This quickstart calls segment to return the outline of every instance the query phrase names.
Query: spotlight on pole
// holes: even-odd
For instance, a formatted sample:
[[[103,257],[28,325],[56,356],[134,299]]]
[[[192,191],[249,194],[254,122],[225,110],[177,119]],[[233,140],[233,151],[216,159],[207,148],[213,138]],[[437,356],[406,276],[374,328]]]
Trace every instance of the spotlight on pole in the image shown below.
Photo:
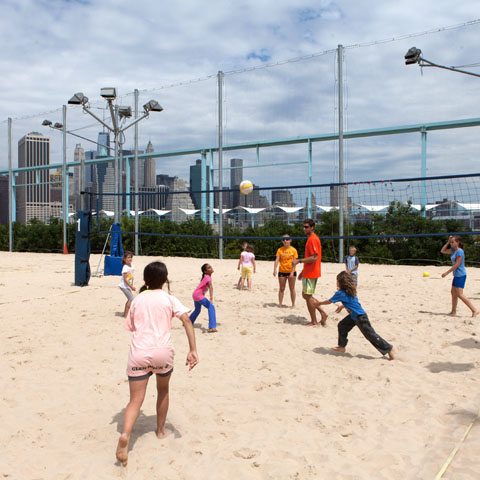
[[[407,65],[419,63],[419,62],[421,58],[421,50],[415,47],[411,47],[407,52],[404,57],[405,59],[405,64]]]
[[[106,88],[101,88],[100,94],[104,99],[112,101],[115,100],[116,96],[116,89],[112,87],[104,87]]]
[[[143,106],[145,113],[154,112],[159,112],[163,111],[163,107],[155,100],[151,100],[148,102]]]
[[[61,130],[62,128],[63,130],[63,124],[58,122],[56,122],[53,126],[53,128]]]
[[[42,125],[45,126],[52,126],[52,121],[45,119],[44,121],[43,119]]]
[[[118,111],[120,118],[128,118],[132,117],[132,110],[130,106],[119,106],[118,109]]]
[[[70,100],[68,100],[68,104],[75,105],[83,105],[85,106],[88,102],[88,97],[87,97],[81,92],[79,92],[74,94]]]

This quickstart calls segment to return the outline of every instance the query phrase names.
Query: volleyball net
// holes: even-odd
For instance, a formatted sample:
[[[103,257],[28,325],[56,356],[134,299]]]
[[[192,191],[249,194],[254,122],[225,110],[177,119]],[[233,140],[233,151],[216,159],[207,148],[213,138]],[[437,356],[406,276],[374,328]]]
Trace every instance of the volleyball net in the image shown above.
[[[120,195],[121,222],[125,245],[130,249],[135,235],[140,238],[141,253],[147,255],[218,256],[218,239],[223,238],[226,258],[237,256],[239,245],[244,239],[254,243],[260,258],[271,258],[280,236],[285,233],[292,235],[300,248],[305,240],[301,228],[303,220],[311,217],[317,224],[317,231],[323,239],[326,258],[332,260],[339,259],[338,240],[343,237],[346,245],[356,244],[373,257],[394,260],[397,253],[404,258],[437,258],[440,238],[450,234],[462,234],[471,248],[476,248],[476,235],[480,235],[480,172],[471,174],[335,183],[273,187],[255,187],[250,195],[242,195],[238,188],[230,188],[198,191],[170,189],[166,186],[157,186],[156,191],[120,194],[87,192],[88,204],[94,218],[92,234],[102,237],[113,220],[114,211],[103,207],[111,204],[112,197]],[[135,211],[130,207],[138,202],[138,231],[134,224]],[[341,215],[344,228],[341,236],[339,225]]]

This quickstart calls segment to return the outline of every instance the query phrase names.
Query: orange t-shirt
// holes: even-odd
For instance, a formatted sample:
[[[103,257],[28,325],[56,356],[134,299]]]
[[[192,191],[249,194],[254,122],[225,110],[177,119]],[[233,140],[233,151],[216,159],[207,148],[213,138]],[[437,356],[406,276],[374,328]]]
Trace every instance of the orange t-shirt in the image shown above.
[[[312,263],[305,263],[303,268],[302,277],[305,278],[319,278],[321,275],[321,269],[322,251],[321,242],[318,236],[313,232],[308,238],[305,247],[305,258],[311,257],[315,254],[318,256],[316,261]]]

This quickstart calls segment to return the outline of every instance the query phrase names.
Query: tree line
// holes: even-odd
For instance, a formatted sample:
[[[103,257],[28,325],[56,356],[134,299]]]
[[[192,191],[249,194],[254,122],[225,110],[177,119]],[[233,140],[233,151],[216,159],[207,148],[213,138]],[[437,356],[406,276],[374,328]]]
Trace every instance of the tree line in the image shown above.
[[[425,218],[409,205],[392,202],[385,215],[373,215],[362,221],[344,223],[345,246],[355,245],[364,263],[408,263],[417,264],[446,263],[449,259],[439,253],[448,233],[470,231],[460,221],[449,219],[442,220]],[[218,258],[218,237],[212,226],[196,218],[182,223],[140,217],[139,222],[139,254],[154,256],[183,256],[205,258]],[[292,225],[279,220],[271,220],[262,225],[242,229],[228,225],[224,226],[224,258],[238,258],[242,241],[246,240],[253,245],[257,259],[273,261],[277,248],[281,245],[280,238],[284,233],[293,236],[292,244],[303,256],[305,239],[301,221]],[[51,252],[63,252],[63,228],[61,219],[52,219],[48,225],[35,219],[26,225],[17,223],[13,224],[14,251]],[[337,211],[324,212],[317,220],[316,232],[322,239],[324,261],[338,261],[338,239],[339,231],[339,216]],[[91,232],[91,253],[109,253],[107,235],[112,223],[111,218],[93,218]],[[134,250],[134,218],[122,217],[121,222],[124,250]],[[474,265],[479,255],[478,238],[474,235],[465,235],[463,239],[467,262]],[[74,253],[76,224],[69,224],[67,228],[68,250]],[[0,225],[0,250],[8,250],[8,226]],[[417,237],[401,237],[413,234],[422,234]]]

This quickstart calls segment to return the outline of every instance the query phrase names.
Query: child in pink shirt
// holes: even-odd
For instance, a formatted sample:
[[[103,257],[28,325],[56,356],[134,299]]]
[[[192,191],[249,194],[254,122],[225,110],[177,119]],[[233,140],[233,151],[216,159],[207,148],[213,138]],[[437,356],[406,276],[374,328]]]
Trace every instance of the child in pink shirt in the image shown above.
[[[216,323],[216,315],[215,308],[213,304],[213,286],[211,276],[214,271],[212,267],[208,264],[205,264],[201,266],[202,276],[201,281],[194,291],[192,295],[194,302],[195,308],[190,317],[192,324],[193,324],[200,313],[202,305],[208,310],[209,323],[208,332],[212,333],[217,332]],[[210,301],[204,296],[208,288],[209,291]]]
[[[239,261],[237,267],[239,271],[241,267],[241,275],[238,281],[237,286],[238,289],[243,290],[244,286],[245,280],[247,280],[247,284],[248,290],[252,290],[252,276],[256,271],[256,265],[254,252],[253,247],[246,242],[241,245],[243,250],[240,255]]]
[[[169,382],[173,368],[174,350],[171,337],[172,319],[177,316],[182,322],[188,339],[189,347],[186,363],[191,370],[198,362],[198,356],[196,351],[195,334],[187,313],[189,309],[180,303],[178,299],[162,290],[163,285],[168,283],[168,273],[165,264],[161,262],[152,262],[144,268],[144,284],[139,295],[132,300],[128,317],[125,322],[126,327],[132,334],[130,350],[128,358],[127,371],[130,393],[130,400],[125,409],[123,431],[119,439],[116,454],[117,460],[125,466],[128,460],[128,446],[131,433],[144,399],[149,378],[152,374],[156,373],[157,391],[157,436],[161,439],[165,434],[165,423],[169,401]]]

